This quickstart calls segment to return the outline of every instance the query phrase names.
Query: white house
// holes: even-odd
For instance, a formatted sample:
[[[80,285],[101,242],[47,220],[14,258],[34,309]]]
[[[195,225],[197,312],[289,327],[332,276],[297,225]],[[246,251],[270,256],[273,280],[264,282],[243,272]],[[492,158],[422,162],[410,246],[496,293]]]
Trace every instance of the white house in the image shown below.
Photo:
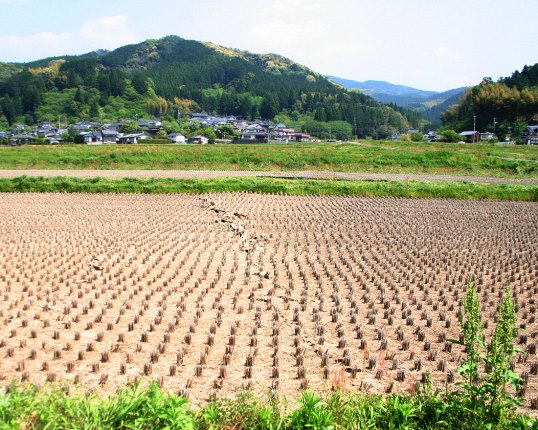
[[[483,141],[487,141],[492,140],[495,136],[495,134],[490,132],[482,132],[484,133],[480,133],[480,140]]]
[[[179,133],[172,133],[167,136],[167,138],[170,140],[175,143],[186,143],[186,138],[183,134]]]
[[[123,144],[136,144],[141,140],[145,140],[150,138],[152,136],[144,132],[140,132],[142,133],[136,133],[124,135],[119,137],[118,139],[118,143]]]

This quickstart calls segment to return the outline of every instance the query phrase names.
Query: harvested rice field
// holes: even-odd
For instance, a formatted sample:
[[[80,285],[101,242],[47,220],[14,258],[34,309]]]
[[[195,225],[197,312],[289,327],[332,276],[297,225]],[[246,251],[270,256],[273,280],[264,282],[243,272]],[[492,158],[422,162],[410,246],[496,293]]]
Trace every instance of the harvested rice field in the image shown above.
[[[538,203],[527,203],[418,199],[262,195],[238,194],[180,195],[2,194],[0,203],[0,382],[25,381],[42,384],[48,381],[71,381],[99,393],[109,393],[133,379],[156,380],[165,388],[188,395],[193,401],[205,401],[213,394],[232,397],[242,386],[264,395],[272,390],[293,399],[302,388],[322,393],[335,387],[374,393],[408,392],[429,373],[435,386],[455,385],[462,349],[448,340],[460,336],[459,321],[469,275],[474,278],[480,297],[487,335],[491,333],[505,284],[510,283],[517,303],[519,353],[512,365],[525,382],[519,394],[525,396],[525,408],[538,409],[537,307],[538,279]]]

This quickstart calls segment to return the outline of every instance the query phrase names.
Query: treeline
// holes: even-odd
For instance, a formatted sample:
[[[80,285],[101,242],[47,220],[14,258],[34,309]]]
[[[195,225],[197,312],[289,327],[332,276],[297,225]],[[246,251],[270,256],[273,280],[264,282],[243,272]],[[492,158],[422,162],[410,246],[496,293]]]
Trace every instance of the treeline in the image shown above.
[[[495,131],[502,137],[509,132],[517,134],[525,129],[528,124],[538,120],[538,63],[533,66],[525,66],[521,72],[517,71],[507,78],[502,78],[495,82],[490,78],[484,78],[480,84],[467,91],[459,104],[451,106],[441,117],[443,124],[458,131],[473,129],[473,121],[476,121],[476,129],[482,131]]]
[[[335,85],[324,77],[288,60],[273,54],[261,56],[185,40],[171,35],[159,40],[151,40],[135,45],[126,46],[111,52],[89,54],[82,56],[42,60],[26,65],[24,70],[0,81],[0,123],[24,122],[29,124],[62,116],[69,120],[109,119],[114,120],[145,115],[177,117],[178,112],[201,111],[221,115],[234,115],[249,119],[259,118],[272,120],[279,112],[294,115],[308,114],[317,122],[346,121],[356,136],[385,135],[417,126],[422,119],[420,114],[394,106],[384,105],[358,92],[350,92]]]

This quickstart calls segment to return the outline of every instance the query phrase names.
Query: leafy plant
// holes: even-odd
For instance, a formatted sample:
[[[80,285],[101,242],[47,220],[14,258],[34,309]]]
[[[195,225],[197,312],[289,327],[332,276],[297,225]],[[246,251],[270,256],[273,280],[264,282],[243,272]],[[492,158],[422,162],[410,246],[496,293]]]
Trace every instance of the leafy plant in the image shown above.
[[[516,393],[521,383],[521,379],[511,368],[510,364],[516,351],[514,344],[517,333],[517,329],[514,305],[512,301],[510,288],[508,284],[505,291],[505,296],[499,306],[498,313],[498,320],[487,355],[485,360],[486,364],[487,376],[484,386],[488,393],[488,408],[491,415],[498,420],[502,413],[506,408],[510,408],[521,405],[519,399],[509,394],[507,390],[509,384]]]
[[[464,312],[465,318],[462,325],[463,341],[467,358],[462,363],[457,372],[465,378],[461,385],[469,397],[472,408],[476,410],[476,405],[477,399],[480,394],[479,386],[477,384],[480,362],[483,358],[481,352],[484,348],[483,326],[481,321],[480,304],[471,279],[469,279],[467,286],[467,293],[464,304]]]
[[[334,428],[335,424],[335,417],[329,409],[323,407],[322,398],[310,392],[304,392],[300,401],[300,408],[293,412],[290,416],[287,428],[291,430],[296,429],[330,430]]]
[[[464,346],[466,356],[457,372],[465,378],[460,382],[463,392],[475,419],[481,417],[488,422],[498,424],[502,418],[520,404],[520,399],[508,392],[509,384],[516,393],[522,379],[512,370],[510,365],[516,350],[514,343],[517,333],[515,308],[512,301],[510,287],[506,286],[505,295],[498,308],[498,320],[489,347],[486,346],[480,312],[480,303],[473,282],[469,279],[464,306],[464,320],[462,325],[463,337],[463,342],[452,340],[450,341]],[[481,371],[485,372],[485,376],[480,376]]]

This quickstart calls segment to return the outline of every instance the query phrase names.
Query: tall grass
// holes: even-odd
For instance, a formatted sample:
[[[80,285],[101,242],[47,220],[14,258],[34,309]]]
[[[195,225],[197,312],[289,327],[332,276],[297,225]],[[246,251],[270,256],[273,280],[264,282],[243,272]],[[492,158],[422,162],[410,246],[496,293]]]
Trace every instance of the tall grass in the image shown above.
[[[211,145],[205,146],[183,145],[109,145],[97,146],[77,145],[0,147],[0,169],[124,169],[237,170],[315,170],[355,172],[424,173],[522,177],[538,177],[538,148],[522,146],[464,145],[419,143],[407,144],[369,141],[361,145],[341,144],[247,145]]]
[[[33,386],[18,386],[14,384],[0,394],[0,429],[9,429],[193,429],[207,430],[226,429],[290,430],[309,429],[451,429],[538,429],[538,420],[512,410],[507,411],[499,421],[492,421],[486,409],[469,410],[464,397],[457,393],[442,394],[433,390],[427,383],[409,394],[395,394],[388,397],[363,393],[342,393],[338,391],[321,396],[305,391],[298,401],[289,403],[282,399],[260,398],[248,392],[242,392],[234,399],[215,399],[203,405],[191,405],[185,397],[162,390],[154,381],[146,389],[137,383],[119,389],[115,394],[105,397],[80,392],[73,386],[50,385],[39,389]]]
[[[480,199],[522,201],[538,201],[538,186],[517,184],[475,183],[471,182],[419,181],[363,181],[288,179],[263,177],[214,178],[208,179],[134,178],[98,178],[48,177],[22,177],[0,179],[0,192],[74,192],[97,193],[132,193],[165,194],[170,193],[193,194],[216,192],[250,192],[272,194],[303,195],[381,196],[428,198]]]

